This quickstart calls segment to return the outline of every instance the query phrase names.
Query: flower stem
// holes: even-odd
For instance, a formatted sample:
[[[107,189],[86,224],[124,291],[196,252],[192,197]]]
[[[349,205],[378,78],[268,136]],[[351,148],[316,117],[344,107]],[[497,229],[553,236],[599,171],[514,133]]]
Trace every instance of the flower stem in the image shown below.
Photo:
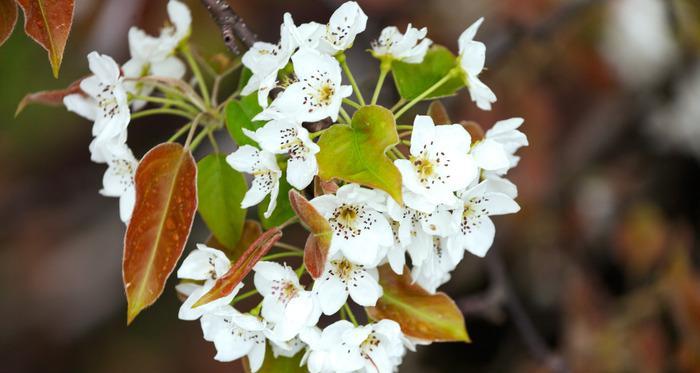
[[[378,80],[372,97],[371,106],[376,104],[382,87],[386,77],[391,68],[391,60],[382,60],[380,66],[380,72]]]
[[[195,60],[193,56],[189,46],[187,43],[182,43],[181,50],[185,57],[196,79],[206,106],[209,106],[211,102],[208,90],[203,76],[198,64]]]
[[[300,278],[304,273],[306,270],[305,263],[302,263],[302,264],[295,272],[297,276],[298,277]]]
[[[408,110],[440,87],[456,75],[458,72],[457,68],[453,68],[442,78],[434,84],[412,100],[404,106],[395,114],[395,118],[397,119]]]
[[[232,300],[231,305],[235,305],[237,303],[241,301],[257,294],[258,294],[258,290],[257,289],[253,289],[236,297]]]
[[[396,148],[397,147],[393,147],[390,149],[393,155],[398,159],[406,159],[406,158],[401,151]]]
[[[269,261],[281,258],[290,257],[296,257],[303,256],[303,253],[298,252],[294,251],[290,251],[288,252],[284,252],[272,254],[262,257],[261,260],[265,261]]]
[[[340,113],[344,120],[349,124],[351,123],[351,118],[347,112],[341,107],[340,109]]]
[[[279,226],[278,229],[282,230],[288,226],[297,222],[298,221],[298,217],[296,215],[290,218]]]
[[[287,250],[298,253],[303,253],[303,249],[300,248],[283,242],[277,242],[273,244],[273,247],[275,247]]]
[[[397,129],[402,129],[412,131],[413,127],[412,125],[406,125],[398,124],[396,125]]]
[[[213,127],[207,127],[209,128],[204,128],[192,141],[190,145],[190,149],[193,151],[198,147],[201,142],[208,134],[208,133],[213,131]]]
[[[156,108],[154,109],[150,109],[137,112],[131,115],[131,119],[135,119],[152,115],[163,114],[168,114],[181,116],[187,118],[191,120],[195,117],[193,114],[182,110],[166,108]]]
[[[352,99],[344,98],[342,102],[356,109],[360,109],[362,106],[354,101],[350,100]]]
[[[330,128],[330,127],[323,129],[309,134],[310,139],[314,139],[320,136]]]
[[[186,140],[184,146],[185,149],[189,149],[192,144],[192,139],[195,131],[198,125],[203,113],[198,114],[193,120]],[[204,131],[202,131],[198,137],[201,135]],[[192,149],[193,149],[197,146],[193,146]]]
[[[352,323],[356,326],[358,326],[358,323],[353,312],[349,306],[348,303],[345,303],[344,306],[343,306],[347,313]]]
[[[207,135],[214,150],[214,153],[220,153],[220,149],[219,148],[218,143],[215,138],[213,134],[213,132],[209,131]]]
[[[342,53],[335,57],[339,61],[344,72],[350,82],[360,104],[362,107],[366,104],[361,92],[347,63],[345,54]]]
[[[192,124],[191,121],[183,126],[173,135],[165,142],[173,142],[186,133],[189,128],[190,130],[190,128]]]
[[[394,112],[400,108],[400,107],[406,103],[406,101],[404,98],[400,98],[390,109],[390,111]]]
[[[165,105],[170,105],[179,107],[189,112],[194,115],[198,114],[197,109],[182,101],[161,97],[148,96],[134,95],[130,95],[131,100],[138,100]]]

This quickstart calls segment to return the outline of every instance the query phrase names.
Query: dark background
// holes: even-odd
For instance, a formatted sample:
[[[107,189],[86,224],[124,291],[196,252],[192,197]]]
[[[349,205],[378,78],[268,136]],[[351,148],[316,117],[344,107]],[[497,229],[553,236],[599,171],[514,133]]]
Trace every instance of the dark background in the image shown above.
[[[499,99],[492,112],[479,111],[464,93],[445,101],[454,120],[475,120],[487,129],[497,120],[521,115],[531,146],[520,151],[522,162],[509,176],[519,187],[520,214],[496,218],[497,238],[489,260],[467,256],[444,289],[464,307],[472,344],[434,344],[407,355],[400,372],[518,371],[543,373],[564,363],[574,372],[700,372],[700,282],[697,271],[700,206],[700,3],[695,0],[361,0],[371,20],[348,60],[366,95],[372,91],[378,63],[363,52],[384,25],[428,26],[430,38],[455,50],[458,34],[480,16],[487,18],[477,37],[488,44],[487,67],[481,78],[495,91]],[[53,80],[45,53],[18,29],[0,51],[0,372],[240,372],[240,364],[214,362],[214,346],[202,339],[198,323],[177,320],[178,303],[171,283],[158,303],[127,328],[120,265],[124,226],[119,222],[117,200],[99,197],[103,167],[89,162],[90,124],[61,108],[31,106],[16,119],[12,117],[18,101],[28,92],[62,87],[87,73],[86,53],[95,49],[123,63],[128,57],[126,30],[134,24],[154,33],[165,20],[165,0],[78,0],[75,20],[59,80]],[[260,39],[276,42],[283,12],[291,11],[297,21],[325,21],[338,4],[334,1],[231,1]],[[138,158],[151,146],[167,138],[180,122],[167,117],[153,117],[130,124],[129,141]],[[216,28],[198,1],[188,1],[194,13],[193,38],[199,52],[207,57],[225,51]],[[537,331],[522,336],[510,311],[517,298]],[[203,241],[207,234],[198,220],[192,241]],[[391,106],[396,94],[386,88],[382,101]],[[506,281],[487,270],[503,266]]]

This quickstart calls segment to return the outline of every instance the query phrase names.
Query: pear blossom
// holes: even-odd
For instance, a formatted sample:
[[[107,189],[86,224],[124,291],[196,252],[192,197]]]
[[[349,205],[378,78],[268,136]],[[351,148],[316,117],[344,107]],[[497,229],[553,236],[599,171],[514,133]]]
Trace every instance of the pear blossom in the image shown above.
[[[484,70],[486,46],[481,42],[473,40],[483,20],[483,16],[464,31],[458,39],[460,67],[466,75],[466,80],[472,101],[474,101],[479,108],[483,110],[491,110],[491,104],[496,102],[497,98],[491,89],[479,80],[478,76]]]
[[[203,244],[197,244],[197,249],[193,250],[184,260],[177,272],[177,278],[205,282],[201,285],[190,283],[182,283],[175,288],[187,297],[186,301],[181,305],[178,316],[181,320],[195,320],[206,314],[230,303],[237,294],[239,290],[243,287],[242,283],[237,286],[231,294],[213,301],[194,308],[192,307],[199,299],[213,288],[217,279],[227,273],[230,268],[230,262],[226,255],[221,251],[207,246]]]
[[[320,38],[318,49],[322,52],[331,55],[335,55],[351,47],[357,35],[365,30],[367,21],[367,16],[355,1],[349,1],[344,3],[333,13]]]
[[[301,122],[311,122],[321,120],[330,117],[333,121],[337,120],[343,98],[350,96],[352,92],[351,86],[341,85],[342,80],[340,64],[332,57],[322,54],[315,50],[306,48],[298,51],[291,58],[298,81],[291,84],[264,110],[253,119],[258,120],[286,119]]]
[[[247,356],[252,373],[258,371],[264,362],[266,346],[266,336],[269,332],[265,321],[253,315],[241,313],[227,304],[214,311],[203,315],[200,322],[205,340],[213,342],[217,351],[214,359],[223,362],[229,362]]]
[[[336,322],[328,326],[322,330],[317,327],[307,328],[301,331],[299,337],[308,347],[301,361],[302,365],[306,365],[309,373],[328,373],[335,372],[334,366],[337,364],[334,355],[334,351],[339,343],[342,332],[353,325],[344,320],[343,322]]]
[[[273,44],[265,42],[257,42],[243,55],[242,60],[243,65],[252,71],[252,75],[241,92],[244,96],[252,93],[258,90],[258,102],[260,106],[264,108],[268,106],[268,102],[269,92],[276,86],[278,72],[288,64],[290,58],[296,47],[294,40],[287,27],[282,24],[280,34],[280,40],[278,44]]]
[[[340,256],[337,256],[327,262],[324,272],[321,277],[314,282],[313,291],[319,302],[323,313],[327,315],[333,315],[346,303],[348,295],[352,298],[355,303],[365,307],[374,306],[383,293],[382,287],[378,283],[378,273],[376,268],[365,268],[364,266],[355,264]]]
[[[110,152],[107,148],[126,142],[126,129],[130,119],[130,112],[120,68],[112,58],[92,51],[88,56],[89,66],[93,75],[81,81],[80,88],[85,94],[72,94],[65,97],[63,101],[66,108],[90,120],[94,120],[92,134],[95,138],[91,147],[91,158],[94,162],[107,163]]]
[[[432,41],[426,38],[427,32],[427,28],[418,29],[414,28],[409,22],[406,31],[403,35],[397,27],[391,26],[384,28],[379,37],[372,45],[372,52],[374,56],[379,58],[384,57],[408,63],[421,63],[423,60]]]
[[[283,26],[291,37],[295,45],[300,48],[307,48],[316,49],[320,41],[322,34],[325,32],[326,26],[316,22],[311,22],[295,25],[292,15],[289,13],[285,13],[283,17]]]
[[[252,146],[248,145],[244,145],[237,150],[226,157],[226,161],[233,168],[240,172],[245,172],[253,175],[253,180],[250,188],[245,195],[241,203],[241,208],[246,208],[259,203],[269,194],[270,200],[268,207],[264,215],[268,219],[276,207],[276,201],[279,190],[279,179],[281,175],[281,171],[276,161],[274,154],[263,150],[259,150]]]
[[[263,297],[261,313],[265,320],[273,325],[271,332],[271,338],[281,341],[287,341],[297,336],[302,329],[316,325],[321,313],[320,307],[310,291],[306,291],[300,284],[297,276],[292,269],[274,262],[261,261],[257,263],[253,269],[255,273],[254,278],[255,287]]]
[[[431,240],[430,250],[420,263],[414,266],[411,273],[413,280],[430,293],[435,293],[438,287],[448,281],[451,277],[450,273],[463,258],[464,248],[448,246],[448,239],[434,235]]]
[[[506,166],[487,168],[482,166],[481,168],[491,171],[498,175],[504,175],[509,169],[514,167],[518,164],[520,157],[515,155],[519,148],[529,145],[528,140],[525,134],[518,130],[524,121],[522,118],[513,118],[496,122],[492,128],[487,131],[483,142],[490,142],[498,144],[502,147],[504,156],[505,155],[508,163],[503,162],[499,159],[499,163],[504,164]],[[481,144],[481,143],[472,148],[472,154]],[[502,155],[493,155],[499,158]]]
[[[384,319],[374,323],[356,327],[351,323],[345,320],[339,320],[325,328],[318,339],[310,341],[310,350],[307,362],[310,372],[324,372],[328,371],[343,372],[366,372],[389,373],[394,372],[402,360],[405,353],[406,339],[401,331],[399,324],[392,320]]]
[[[308,186],[318,172],[318,166],[315,155],[320,151],[319,146],[310,139],[308,131],[299,124],[281,119],[270,121],[254,132],[243,128],[243,130],[246,135],[257,142],[260,146],[264,150],[274,154],[288,154],[289,158],[287,162],[287,181],[293,186],[298,189],[302,189]]]
[[[125,77],[134,79],[151,75],[179,79],[185,75],[186,68],[183,62],[174,56],[175,48],[189,35],[191,24],[191,15],[187,6],[180,1],[170,0],[167,6],[167,11],[172,24],[162,29],[159,37],[153,37],[136,27],[132,27],[129,31],[128,36],[131,59],[122,66]],[[128,91],[134,94],[148,96],[153,90],[155,86],[142,82],[128,81],[124,83]],[[135,100],[132,104],[135,110],[142,108],[147,102],[140,100]]]
[[[466,188],[477,176],[477,168],[475,162],[467,156],[472,138],[461,125],[445,125],[435,126],[430,116],[418,115],[415,119],[411,138],[410,155],[410,160],[400,159],[393,161],[401,174],[405,191],[405,203],[410,207],[429,213],[433,211],[439,204],[452,205],[456,203],[455,191]]]
[[[274,340],[270,340],[273,353],[273,356],[276,358],[280,356],[287,357],[292,357],[296,356],[299,352],[307,346],[300,338],[301,337],[297,336],[288,341],[284,342],[279,342]]]
[[[118,197],[120,206],[120,219],[125,223],[129,221],[135,204],[135,184],[134,179],[136,170],[138,166],[138,162],[131,151],[125,143],[120,146],[112,148],[113,152],[107,161],[108,167],[103,178],[103,187],[100,191],[100,194],[110,197]]]
[[[369,267],[375,267],[383,257],[387,249],[393,245],[393,235],[391,226],[382,212],[385,208],[386,194],[373,190],[363,188],[356,184],[346,184],[338,189],[334,195],[328,194],[314,198],[310,202],[329,222],[333,232],[328,255],[332,256],[339,252],[352,263]]]
[[[460,198],[463,203],[463,207],[454,211],[455,217],[460,222],[458,234],[450,236],[447,243],[452,248],[458,248],[465,249],[477,256],[484,257],[494,241],[495,227],[489,216],[514,213],[520,210],[519,206],[512,198],[505,194],[488,190],[489,182],[484,181],[469,189],[460,193]]]

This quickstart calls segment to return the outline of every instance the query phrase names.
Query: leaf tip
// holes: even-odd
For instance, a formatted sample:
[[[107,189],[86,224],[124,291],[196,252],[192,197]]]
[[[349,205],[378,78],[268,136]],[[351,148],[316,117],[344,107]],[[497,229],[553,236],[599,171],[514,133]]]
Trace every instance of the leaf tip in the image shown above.
[[[131,324],[141,311],[142,307],[130,303],[128,304],[127,313],[127,326],[130,326]]]

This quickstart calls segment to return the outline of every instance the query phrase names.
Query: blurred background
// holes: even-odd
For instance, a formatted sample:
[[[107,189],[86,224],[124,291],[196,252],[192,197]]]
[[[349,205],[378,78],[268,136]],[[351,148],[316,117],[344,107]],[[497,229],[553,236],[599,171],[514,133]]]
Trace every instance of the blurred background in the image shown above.
[[[428,26],[431,39],[454,50],[460,32],[482,15],[487,19],[477,37],[488,45],[487,70],[480,77],[495,91],[499,99],[492,112],[479,111],[464,94],[444,100],[454,121],[474,120],[487,129],[499,119],[521,116],[531,145],[520,152],[522,162],[509,176],[519,186],[521,213],[496,219],[497,233],[493,251],[486,260],[467,256],[444,288],[464,310],[472,344],[433,344],[408,354],[400,372],[550,372],[700,372],[700,279],[698,246],[700,210],[700,1],[692,0],[360,0],[371,20],[348,60],[366,93],[373,89],[378,63],[363,53],[384,25]],[[199,323],[177,320],[178,301],[171,283],[159,301],[127,329],[125,322],[125,300],[121,282],[122,226],[116,200],[98,196],[104,167],[89,162],[90,124],[61,108],[30,106],[17,118],[12,117],[18,102],[28,92],[60,88],[87,73],[86,53],[95,50],[114,56],[119,63],[128,60],[127,31],[133,24],[155,33],[165,20],[165,0],[77,0],[74,26],[66,51],[60,79],[53,80],[45,53],[18,29],[0,50],[0,362],[0,372],[241,372],[240,363],[214,362],[214,346],[202,339]],[[262,40],[277,42],[283,12],[290,11],[297,22],[326,21],[338,1],[231,0],[231,4]],[[138,156],[169,136],[181,123],[168,117],[153,117],[130,124],[129,143]],[[188,1],[194,16],[193,37],[197,50],[206,58],[225,51],[218,30],[198,1]],[[192,238],[201,242],[208,235],[198,219]],[[397,94],[386,88],[383,98],[389,106]]]

